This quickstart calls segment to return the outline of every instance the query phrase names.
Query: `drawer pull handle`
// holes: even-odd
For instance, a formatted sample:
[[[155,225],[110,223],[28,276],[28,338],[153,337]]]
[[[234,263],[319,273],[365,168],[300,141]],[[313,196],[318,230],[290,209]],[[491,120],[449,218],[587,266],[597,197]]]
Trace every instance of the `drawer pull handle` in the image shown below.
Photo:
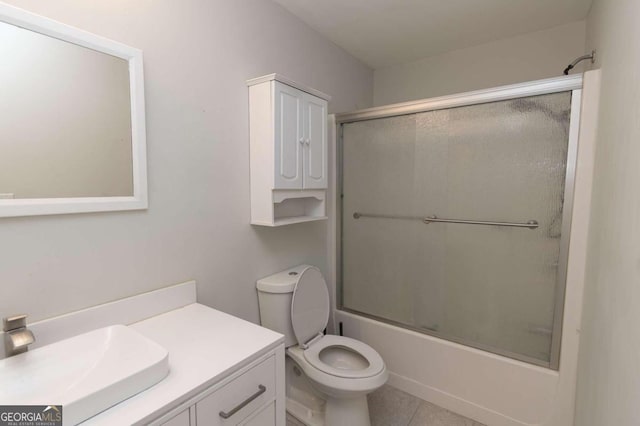
[[[228,412],[220,411],[219,416],[224,419],[228,419],[254,400],[266,391],[266,387],[261,384],[258,386],[259,390]]]

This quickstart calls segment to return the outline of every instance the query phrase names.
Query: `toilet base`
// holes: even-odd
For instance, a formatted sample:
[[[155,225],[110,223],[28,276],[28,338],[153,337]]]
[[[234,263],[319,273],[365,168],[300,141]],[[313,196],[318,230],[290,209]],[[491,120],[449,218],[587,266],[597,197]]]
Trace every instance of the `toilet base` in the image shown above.
[[[325,419],[326,425],[335,425],[364,426],[370,426],[370,422],[367,398],[365,395],[353,398],[337,398],[327,397],[325,409]]]
[[[324,415],[324,410],[322,411],[308,407],[292,398],[286,397],[286,407],[287,415],[295,418],[300,423],[306,426],[323,426],[327,425]]]
[[[358,426],[370,426],[367,398],[366,394],[348,398],[335,398],[316,389],[297,365],[287,354],[285,361],[286,395],[286,409],[288,413],[301,423],[307,426],[335,426],[339,425]]]
[[[287,413],[306,426],[323,426],[338,425],[361,426],[370,426],[370,420],[366,395],[362,397],[346,399],[336,399],[329,397],[326,400],[324,413],[311,410],[293,399],[287,398]]]

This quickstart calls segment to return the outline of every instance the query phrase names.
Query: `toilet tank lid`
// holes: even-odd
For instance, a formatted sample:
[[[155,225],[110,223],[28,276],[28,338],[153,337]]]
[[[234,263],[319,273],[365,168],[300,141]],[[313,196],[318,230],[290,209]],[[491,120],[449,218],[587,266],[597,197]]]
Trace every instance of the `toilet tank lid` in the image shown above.
[[[285,270],[258,280],[256,286],[259,291],[269,293],[291,293],[293,292],[302,272],[311,266],[309,265],[300,265],[295,267]]]

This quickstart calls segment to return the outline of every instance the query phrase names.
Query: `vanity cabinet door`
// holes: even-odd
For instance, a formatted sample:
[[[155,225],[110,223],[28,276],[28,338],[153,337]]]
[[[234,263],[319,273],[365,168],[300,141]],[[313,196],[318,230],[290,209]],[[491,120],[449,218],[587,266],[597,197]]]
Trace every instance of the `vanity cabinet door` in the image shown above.
[[[274,85],[274,135],[275,139],[274,147],[275,151],[274,156],[274,188],[279,189],[301,189],[303,185],[303,153],[305,142],[304,134],[303,107],[304,92],[276,81]]]
[[[275,402],[273,402],[265,407],[242,423],[240,424],[243,426],[266,426],[275,425],[276,420],[275,417]]]
[[[305,93],[303,102],[304,108],[304,119],[305,147],[303,155],[303,166],[304,176],[303,189],[323,189],[327,188],[328,161],[327,132],[327,102],[320,98]]]
[[[197,424],[210,426],[225,425],[243,425],[245,420],[250,422],[245,424],[259,424],[263,426],[275,425],[275,417],[271,416],[271,422],[253,423],[253,412],[274,401],[275,397],[275,358],[272,356],[236,378],[211,394],[199,401],[196,405],[196,412]],[[262,419],[262,411],[257,418]],[[269,417],[267,412],[263,416]]]
[[[186,409],[168,421],[162,424],[162,426],[191,426],[190,419],[190,409]]]

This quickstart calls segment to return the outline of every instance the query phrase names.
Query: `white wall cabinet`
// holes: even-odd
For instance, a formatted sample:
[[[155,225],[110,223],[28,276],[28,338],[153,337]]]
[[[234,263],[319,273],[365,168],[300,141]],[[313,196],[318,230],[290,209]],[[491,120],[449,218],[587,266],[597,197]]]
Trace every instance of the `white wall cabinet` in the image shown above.
[[[305,127],[305,148],[303,151],[303,189],[326,189],[328,186],[328,170],[327,121],[327,101],[310,95],[304,94],[303,101],[303,120]]]
[[[274,95],[274,131],[275,141],[274,145],[275,153],[274,182],[273,189],[326,189],[328,168],[327,157],[327,101],[275,80],[273,85]],[[262,135],[256,135],[257,140]]]
[[[273,129],[275,138],[274,145],[274,189],[302,189],[304,184],[303,165],[303,157],[305,149],[305,137],[303,111],[304,93],[296,89],[275,81],[273,85],[274,95],[274,125]],[[262,139],[262,135],[253,135],[252,142],[257,139]]]
[[[326,218],[325,198],[328,181],[327,102],[331,97],[314,89],[301,85],[276,74],[249,80],[250,143],[251,197],[251,223],[256,225],[277,226]]]

